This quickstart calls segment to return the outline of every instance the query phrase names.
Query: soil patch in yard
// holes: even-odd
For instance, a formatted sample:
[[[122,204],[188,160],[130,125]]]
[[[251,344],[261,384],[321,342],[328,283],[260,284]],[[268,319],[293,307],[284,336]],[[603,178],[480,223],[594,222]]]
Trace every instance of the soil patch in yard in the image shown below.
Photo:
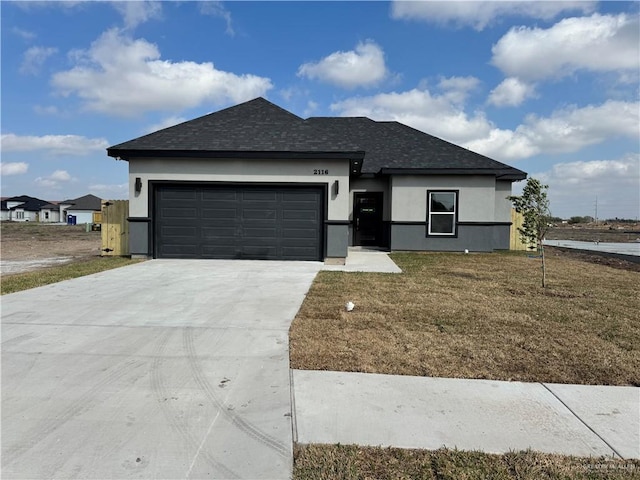
[[[598,224],[593,223],[579,224],[563,224],[557,225],[550,229],[546,236],[547,240],[570,240],[592,242],[633,243],[640,241],[640,223],[634,222],[601,222]]]
[[[517,381],[640,386],[640,300],[637,294],[640,277],[638,272],[601,265],[554,250],[547,262],[548,289],[540,288],[540,260],[528,258],[526,253],[463,254],[453,253],[395,253],[391,256],[405,273],[399,275],[320,271],[292,325],[290,337],[292,368]],[[356,304],[353,312],[346,312],[344,306],[348,300]]]
[[[86,232],[84,225],[70,225],[46,224],[27,222],[1,222],[0,227],[0,257],[3,264],[2,275],[21,272],[72,261],[76,259],[100,255],[101,243],[101,232],[97,231]]]

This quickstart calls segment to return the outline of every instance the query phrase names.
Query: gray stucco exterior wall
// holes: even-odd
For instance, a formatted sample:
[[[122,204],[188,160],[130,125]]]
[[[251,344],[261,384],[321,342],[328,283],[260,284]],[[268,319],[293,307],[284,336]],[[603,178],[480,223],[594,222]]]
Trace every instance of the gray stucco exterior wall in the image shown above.
[[[129,242],[130,254],[133,256],[150,256],[153,254],[149,250],[149,221],[136,221],[129,220]]]
[[[509,242],[510,226],[501,224],[497,225],[458,225],[458,237],[426,237],[426,224],[391,224],[391,250],[428,251],[465,251],[463,250],[489,252],[494,250],[509,249]]]
[[[348,253],[349,237],[349,228],[347,224],[341,225],[330,224],[325,226],[326,230],[326,258],[346,258]]]

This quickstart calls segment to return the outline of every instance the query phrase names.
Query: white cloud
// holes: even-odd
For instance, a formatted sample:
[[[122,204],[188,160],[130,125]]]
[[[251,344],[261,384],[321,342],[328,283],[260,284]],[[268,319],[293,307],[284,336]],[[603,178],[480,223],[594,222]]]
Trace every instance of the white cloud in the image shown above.
[[[488,99],[488,103],[499,107],[508,106],[517,106],[523,103],[526,99],[531,98],[536,96],[534,85],[528,84],[514,77],[509,77],[504,80],[494,89],[491,92]]]
[[[640,121],[640,103],[609,100],[603,104],[580,107],[572,106],[557,110],[547,117],[530,115],[514,130],[497,128],[480,110],[468,114],[462,105],[446,91],[441,94],[432,94],[426,89],[413,89],[405,92],[384,93],[366,97],[354,97],[332,104],[331,110],[342,116],[366,116],[375,120],[394,120],[501,161],[519,160],[541,154],[576,152],[587,146],[598,144],[610,139],[625,138],[638,139]]]
[[[304,113],[303,112],[304,117],[308,117],[312,115],[317,109],[319,105],[318,104],[317,102],[310,100],[307,103],[307,107],[305,108]]]
[[[34,136],[21,136],[9,133],[1,135],[1,143],[3,152],[21,152],[42,150],[49,154],[58,155],[85,155],[95,151],[104,151],[109,145],[106,139],[100,138],[88,138],[76,135],[56,135]]]
[[[455,77],[441,78],[438,84],[438,89],[443,92],[445,98],[455,104],[463,104],[466,100],[471,92],[475,90],[480,86],[480,80],[472,76],[462,77]]]
[[[385,63],[383,50],[373,41],[369,40],[356,45],[355,50],[334,52],[317,62],[311,62],[301,65],[298,70],[298,76],[315,79],[344,88],[350,89],[361,86],[374,86],[386,77],[388,73]]]
[[[516,160],[543,153],[564,153],[575,152],[587,146],[600,143],[608,139],[622,137],[637,138],[639,134],[638,129],[640,122],[640,103],[623,102],[610,100],[598,106],[591,105],[580,108],[574,106],[556,111],[549,117],[528,116],[523,123],[513,130],[492,129],[488,136],[467,142],[463,145],[472,150],[500,160]]]
[[[513,28],[498,41],[492,48],[493,57],[491,63],[507,75],[529,81],[566,76],[580,70],[587,70],[597,72],[637,71],[640,66],[640,21],[638,15],[606,15],[594,14],[589,17],[563,19],[548,29],[523,27]]]
[[[460,143],[487,136],[492,127],[482,112],[476,112],[471,116],[467,115],[460,105],[451,100],[450,96],[447,91],[440,95],[434,95],[425,89],[413,89],[405,92],[383,93],[367,97],[354,97],[331,105],[331,109],[342,116],[366,116],[375,120],[394,120],[455,143]]]
[[[430,23],[460,27],[469,26],[477,30],[481,30],[499,21],[501,17],[512,16],[549,20],[564,12],[573,11],[589,13],[595,10],[596,1],[570,1],[564,2],[519,0],[517,1],[393,1],[391,11],[392,17],[396,19],[423,20]]]
[[[83,100],[85,107],[89,110],[120,116],[134,116],[150,111],[178,111],[205,103],[222,104],[226,102],[239,103],[265,94],[272,86],[270,79],[249,74],[240,75],[215,69],[213,63],[175,62],[160,59],[160,53],[157,46],[142,39],[133,39],[123,35],[115,28],[102,34],[91,46],[89,50],[75,53],[78,63],[72,70],[56,73],[52,79],[52,84],[59,93],[65,96],[74,94]]]
[[[122,15],[124,23],[125,29],[132,29],[141,24],[153,19],[159,19],[162,15],[162,7],[161,2],[155,1],[144,1],[139,0],[135,1],[114,1],[110,4]]]
[[[35,46],[30,48],[24,53],[22,62],[19,69],[20,73],[34,75],[38,74],[45,61],[57,52],[57,48],[49,47],[39,47]]]
[[[204,1],[199,3],[200,7],[200,12],[205,15],[208,15],[221,18],[225,20],[226,24],[226,33],[231,36],[235,36],[235,32],[232,26],[232,22],[231,13],[226,9],[221,1],[208,0],[210,1]]]
[[[2,162],[0,165],[0,174],[3,176],[19,175],[27,172],[29,167],[28,163],[22,162]]]
[[[55,170],[51,175],[44,177],[37,177],[34,182],[40,187],[50,188],[57,189],[61,188],[63,183],[68,182],[74,180],[68,172],[64,170]]]
[[[637,218],[640,214],[640,153],[630,153],[618,159],[610,160],[577,161],[556,164],[548,171],[530,175],[549,185],[549,196],[553,214],[566,218],[576,215],[588,215],[595,216],[595,197],[598,196],[599,218],[623,217],[628,218]]]
[[[48,106],[36,105],[33,107],[35,112],[40,115],[55,115],[59,113],[58,108],[52,105]]]
[[[19,36],[25,40],[31,40],[35,39],[37,35],[35,33],[16,27],[11,28],[11,32],[18,36]]]
[[[129,186],[127,182],[122,184],[93,184],[88,187],[90,193],[94,194],[102,198],[119,199],[127,199],[129,192]]]
[[[185,117],[177,116],[170,116],[155,124],[151,125],[144,129],[146,133],[150,133],[182,123],[186,121]]]

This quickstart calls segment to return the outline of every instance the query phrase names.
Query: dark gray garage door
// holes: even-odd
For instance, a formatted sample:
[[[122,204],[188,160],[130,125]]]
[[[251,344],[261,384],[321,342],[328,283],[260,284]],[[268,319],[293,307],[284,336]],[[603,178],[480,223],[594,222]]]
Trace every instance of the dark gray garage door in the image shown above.
[[[322,209],[323,189],[315,187],[275,187],[200,185],[158,185],[155,191],[155,256],[159,258],[271,259],[284,260],[322,260]]]

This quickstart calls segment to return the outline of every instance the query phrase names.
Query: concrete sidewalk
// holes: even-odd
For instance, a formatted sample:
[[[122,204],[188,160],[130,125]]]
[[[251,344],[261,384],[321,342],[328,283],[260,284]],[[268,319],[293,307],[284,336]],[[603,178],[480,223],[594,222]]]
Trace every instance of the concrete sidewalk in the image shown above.
[[[389,256],[389,252],[361,247],[349,247],[348,256],[344,265],[323,265],[322,270],[336,271],[355,272],[380,273],[402,273],[402,271]]]
[[[549,384],[419,377],[339,372],[294,370],[292,374],[294,397],[294,440],[301,443],[335,443],[427,449],[444,447],[500,453],[531,448],[537,451],[582,456],[613,456],[627,459],[640,457],[640,388]]]

